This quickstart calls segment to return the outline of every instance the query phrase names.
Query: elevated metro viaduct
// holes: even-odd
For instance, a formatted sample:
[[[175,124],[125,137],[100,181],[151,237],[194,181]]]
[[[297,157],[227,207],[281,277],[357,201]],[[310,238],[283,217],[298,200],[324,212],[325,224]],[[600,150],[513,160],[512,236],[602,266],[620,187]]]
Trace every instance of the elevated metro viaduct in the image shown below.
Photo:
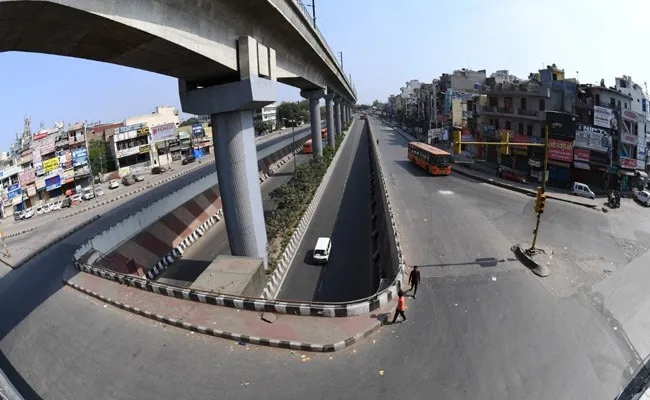
[[[267,262],[267,241],[257,169],[256,147],[254,141],[253,111],[276,101],[276,81],[301,89],[301,95],[309,100],[314,159],[322,158],[322,143],[320,133],[320,98],[326,98],[328,132],[341,133],[342,122],[351,118],[351,105],[356,102],[356,91],[331,50],[300,2],[295,0],[213,0],[207,1],[171,0],[118,1],[110,0],[0,0],[0,51],[20,51],[53,54],[106,62],[141,69],[177,78],[182,111],[194,114],[210,114],[213,128],[215,155],[228,236],[233,255],[261,258]],[[335,135],[328,135],[328,146],[334,147]]]

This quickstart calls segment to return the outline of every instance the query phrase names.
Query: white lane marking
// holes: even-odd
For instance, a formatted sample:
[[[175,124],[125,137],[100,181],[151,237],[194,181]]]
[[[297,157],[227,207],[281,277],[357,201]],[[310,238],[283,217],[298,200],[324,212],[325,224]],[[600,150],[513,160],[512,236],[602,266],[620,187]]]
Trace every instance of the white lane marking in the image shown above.
[[[439,190],[438,192],[443,195],[453,195],[454,193],[453,191],[447,190]]]

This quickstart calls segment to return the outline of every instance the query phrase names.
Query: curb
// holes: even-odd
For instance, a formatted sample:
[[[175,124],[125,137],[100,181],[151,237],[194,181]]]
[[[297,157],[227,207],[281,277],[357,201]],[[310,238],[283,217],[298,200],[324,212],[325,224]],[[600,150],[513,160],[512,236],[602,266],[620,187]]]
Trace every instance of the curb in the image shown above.
[[[487,178],[473,174],[469,172],[461,170],[462,167],[456,167],[451,170],[458,174],[462,175],[499,187],[531,196],[535,196],[536,192],[530,189],[521,188],[516,186],[500,182],[493,179]],[[592,209],[595,209],[599,206],[590,204],[572,200],[562,198],[552,195],[547,192],[546,197],[554,200],[572,204]]]
[[[101,218],[101,215],[95,215],[90,219],[78,225],[67,232],[61,236],[47,243],[36,250],[30,254],[21,261],[10,268],[17,269],[32,259],[48,249],[54,245],[60,242],[83,228]]]
[[[387,318],[386,316],[383,321],[378,321],[370,328],[346,339],[330,344],[316,344],[274,339],[252,336],[229,332],[221,330],[188,323],[182,320],[170,318],[162,315],[152,313],[109,298],[84,288],[63,278],[64,283],[73,288],[96,299],[109,304],[126,311],[160,322],[190,331],[234,341],[271,347],[313,352],[334,352],[344,349],[365,338],[379,329]]]
[[[522,250],[520,245],[514,245],[511,249],[519,261],[532,271],[532,272],[541,277],[545,277],[550,275],[550,271],[548,267],[540,264],[536,262]]]
[[[207,231],[223,218],[223,210],[219,209],[217,213],[211,216],[188,235],[174,248],[160,259],[146,274],[147,279],[152,280],[156,278],[184,254],[184,252],[200,238],[204,236]]]
[[[319,185],[306,211],[301,218],[281,256],[277,266],[266,285],[262,293],[263,298],[272,300],[276,298],[288,273],[290,266],[303,239],[306,231],[320,202],[326,187],[330,180],[343,148],[351,131],[352,125],[350,125],[341,142],[337,151]]]

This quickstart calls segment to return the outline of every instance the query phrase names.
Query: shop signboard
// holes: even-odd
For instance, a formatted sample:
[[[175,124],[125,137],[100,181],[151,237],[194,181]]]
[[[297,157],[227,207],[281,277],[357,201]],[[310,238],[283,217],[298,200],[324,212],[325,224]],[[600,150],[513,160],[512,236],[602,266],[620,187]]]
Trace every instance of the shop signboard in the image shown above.
[[[643,170],[645,170],[645,162],[646,161],[637,159],[636,162],[636,169]]]
[[[37,189],[43,189],[45,186],[45,179],[43,178],[37,178],[35,181],[35,185]]]
[[[65,181],[72,180],[74,180],[74,169],[72,168],[68,169],[63,171],[63,177]]]
[[[27,194],[30,197],[36,196],[36,189],[35,185],[32,184],[26,188]]]
[[[54,157],[47,160],[43,161],[42,166],[43,164],[43,170],[46,174],[58,168],[59,166],[59,159],[58,157]]]
[[[42,139],[47,137],[48,135],[47,131],[43,131],[33,134],[32,140],[34,141],[38,141]]]
[[[525,135],[516,134],[512,136],[511,141],[513,143],[529,143],[529,136]],[[512,148],[515,149],[525,149],[528,147],[524,146],[519,146],[513,145]]]
[[[139,152],[139,148],[137,147],[131,147],[125,149],[117,150],[116,154],[117,158],[121,158],[140,153]]]
[[[16,166],[12,166],[6,168],[1,171],[0,172],[0,178],[7,178],[14,175],[18,173],[20,169]]]
[[[139,152],[140,154],[144,154],[149,153],[150,149],[150,147],[149,145],[139,146]]]
[[[143,123],[139,123],[137,124],[136,124],[125,126],[116,129],[118,133],[123,133],[131,131],[135,131],[144,127],[146,125]]]
[[[632,111],[628,110],[624,110],[622,113],[622,116],[626,119],[631,121],[636,122],[637,118],[636,113],[635,113]]]
[[[613,129],[617,131],[618,125],[614,111],[606,107],[594,106],[594,125],[600,127],[608,129]]]
[[[606,152],[609,150],[611,139],[607,132],[602,129],[586,125],[578,125],[575,136],[574,147],[576,147],[601,152]]]
[[[632,158],[620,157],[620,164],[621,168],[632,169],[636,169],[637,164],[637,160]]]
[[[202,124],[193,124],[192,127],[192,136],[195,137],[203,136],[204,134],[204,129]]]
[[[168,124],[161,125],[151,128],[151,142],[156,142],[176,139],[176,126],[173,122]]]
[[[621,133],[620,138],[622,143],[632,145],[636,145],[637,143],[637,139],[636,135],[631,134],[627,133]]]
[[[18,174],[18,178],[20,185],[20,186],[25,187],[34,182],[35,180],[35,173],[34,169],[30,168],[29,169],[25,169]]]
[[[588,150],[576,148],[574,150],[574,161],[580,161],[589,162],[590,158],[590,151]]]
[[[549,134],[561,136],[574,139],[577,125],[577,118],[574,114],[552,111],[546,111],[546,122],[549,128]]]
[[[45,139],[43,139],[40,146],[40,154],[43,155],[51,153],[55,151],[56,147],[55,142],[53,137]]]
[[[549,148],[548,155],[549,159],[564,162],[572,162],[573,156],[573,145],[572,141],[565,141],[554,139],[549,139]]]
[[[73,150],[72,155],[72,163],[73,167],[75,167],[84,165],[88,164],[88,155],[87,151],[85,147],[84,147]]]
[[[45,180],[45,187],[47,191],[51,191],[61,187],[61,183],[60,176],[56,176],[52,177]]]

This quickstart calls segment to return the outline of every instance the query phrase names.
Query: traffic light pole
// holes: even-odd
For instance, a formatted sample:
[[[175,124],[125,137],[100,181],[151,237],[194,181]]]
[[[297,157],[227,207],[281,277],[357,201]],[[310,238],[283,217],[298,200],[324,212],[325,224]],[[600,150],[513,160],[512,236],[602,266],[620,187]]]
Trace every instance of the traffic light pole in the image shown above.
[[[483,145],[496,145],[501,147],[500,151],[504,154],[509,154],[510,150],[510,146],[526,147],[544,147],[543,173],[541,190],[538,189],[536,201],[536,210],[537,214],[532,245],[527,251],[530,255],[535,254],[535,247],[537,240],[538,233],[545,197],[546,182],[548,174],[549,135],[548,125],[545,125],[544,144],[530,143],[510,143],[508,133],[503,134],[500,142],[463,142],[461,138],[460,131],[454,130],[453,135],[453,152],[457,154],[461,154],[462,144]]]

